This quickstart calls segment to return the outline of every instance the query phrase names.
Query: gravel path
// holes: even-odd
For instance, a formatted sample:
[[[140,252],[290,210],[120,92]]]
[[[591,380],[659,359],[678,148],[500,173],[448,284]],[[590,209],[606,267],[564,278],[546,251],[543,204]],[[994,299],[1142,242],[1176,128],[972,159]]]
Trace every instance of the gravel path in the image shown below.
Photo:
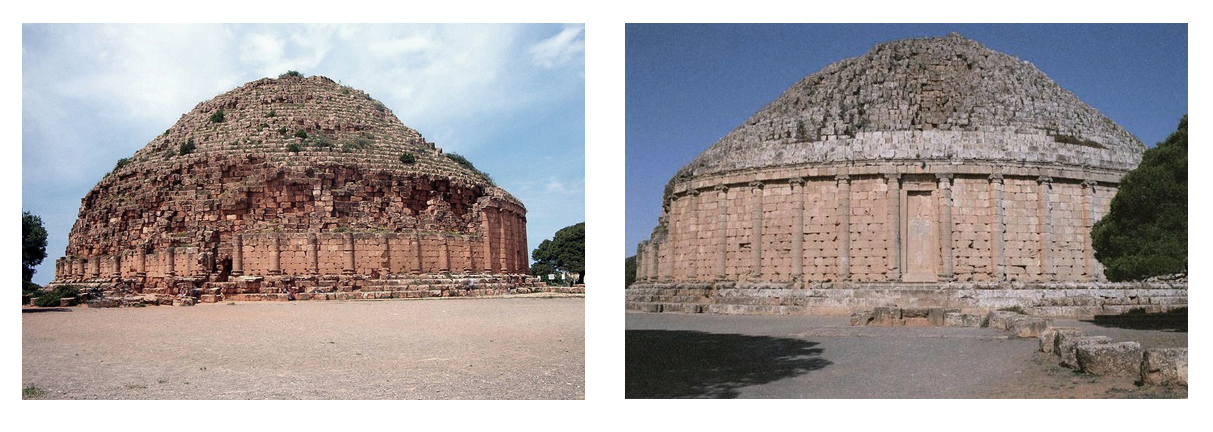
[[[23,313],[22,386],[43,389],[42,398],[61,399],[584,399],[584,298],[516,298],[403,301],[260,302],[204,304],[192,307],[161,307],[94,309],[76,307],[64,312]]]
[[[919,327],[851,327],[846,316],[737,316],[628,313],[626,320],[627,338],[626,396],[630,398],[1031,398],[1186,397],[1186,389],[1177,395],[1172,389],[1138,388],[1131,381],[1081,375],[1057,366],[1055,358],[1038,351],[1038,340],[1009,338],[996,330],[977,328]],[[1179,338],[1173,335],[1162,335],[1149,345],[1165,345]],[[1100,327],[1087,333],[1105,334]]]

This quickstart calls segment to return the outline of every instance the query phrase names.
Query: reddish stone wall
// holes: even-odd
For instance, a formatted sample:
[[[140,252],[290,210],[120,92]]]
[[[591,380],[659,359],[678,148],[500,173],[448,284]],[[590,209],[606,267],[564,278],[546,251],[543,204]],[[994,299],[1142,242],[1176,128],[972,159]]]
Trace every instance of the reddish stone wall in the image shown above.
[[[141,265],[139,250],[122,251],[119,256],[101,256],[72,259],[62,258],[56,262],[56,283],[91,282],[116,282],[117,278],[132,279],[137,287],[149,280],[170,277],[199,277],[211,281],[222,281],[229,275],[261,276],[278,275],[331,275],[350,274],[383,277],[392,274],[481,273],[526,274],[529,269],[525,231],[525,217],[518,213],[522,207],[506,208],[491,207],[486,209],[488,232],[467,234],[450,232],[378,233],[243,233],[219,242],[218,255],[197,247],[178,247],[156,248],[143,255]]]

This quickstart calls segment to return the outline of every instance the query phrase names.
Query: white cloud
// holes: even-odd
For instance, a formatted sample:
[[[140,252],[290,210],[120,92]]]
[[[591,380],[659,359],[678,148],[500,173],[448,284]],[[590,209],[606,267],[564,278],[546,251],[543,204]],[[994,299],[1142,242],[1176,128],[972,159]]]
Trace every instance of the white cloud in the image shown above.
[[[549,181],[545,186],[546,192],[563,192],[566,190],[563,184],[555,177],[549,177]]]
[[[582,64],[584,49],[584,24],[565,26],[561,32],[530,47],[529,51],[532,56],[533,63],[541,67],[550,69],[559,66],[570,64]]]

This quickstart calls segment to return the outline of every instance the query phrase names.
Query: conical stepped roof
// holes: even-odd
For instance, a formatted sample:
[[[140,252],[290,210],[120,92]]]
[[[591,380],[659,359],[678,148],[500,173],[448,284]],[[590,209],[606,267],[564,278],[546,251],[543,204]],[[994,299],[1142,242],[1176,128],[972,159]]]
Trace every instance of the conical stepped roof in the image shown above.
[[[779,165],[845,163],[857,161],[984,160],[1002,163],[1059,165],[1123,171],[1134,168],[1146,146],[1131,134],[1057,84],[1030,63],[987,48],[976,42],[954,34],[944,37],[909,39],[879,44],[861,57],[843,60],[807,76],[685,166],[674,179],[678,181],[720,173]]]
[[[484,175],[451,159],[395,117],[389,109],[368,94],[319,76],[286,75],[254,81],[200,104],[105,177],[82,200],[79,217],[69,237],[68,256],[93,256],[113,254],[143,245],[152,247],[215,244],[219,236],[240,232],[323,232],[337,229],[388,232],[423,230],[446,232],[475,231],[477,209],[491,201],[523,206]],[[411,164],[401,159],[406,153],[414,159]]]

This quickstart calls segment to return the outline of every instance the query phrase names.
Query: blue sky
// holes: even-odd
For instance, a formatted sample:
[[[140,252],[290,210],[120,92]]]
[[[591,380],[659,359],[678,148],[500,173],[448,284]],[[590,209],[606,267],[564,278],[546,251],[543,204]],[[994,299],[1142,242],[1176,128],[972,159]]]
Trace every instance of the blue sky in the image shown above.
[[[861,56],[876,44],[910,37],[941,36],[955,31],[988,47],[1033,63],[1039,70],[1151,146],[1171,134],[1188,108],[1187,25],[1014,25],[886,24],[864,25],[822,24],[760,25],[673,25],[629,24],[626,28],[626,229],[625,256],[634,254],[637,243],[647,239],[660,214],[663,187],[677,170],[802,78],[842,59]]]
[[[53,277],[54,260],[62,255],[82,198],[121,158],[130,156],[199,103],[253,80],[291,70],[325,76],[366,92],[388,105],[402,122],[449,152],[461,153],[527,206],[530,250],[563,227],[584,221],[585,74],[583,25],[26,25],[22,25],[22,209],[41,216],[49,233],[47,257],[33,279],[43,285]]]

